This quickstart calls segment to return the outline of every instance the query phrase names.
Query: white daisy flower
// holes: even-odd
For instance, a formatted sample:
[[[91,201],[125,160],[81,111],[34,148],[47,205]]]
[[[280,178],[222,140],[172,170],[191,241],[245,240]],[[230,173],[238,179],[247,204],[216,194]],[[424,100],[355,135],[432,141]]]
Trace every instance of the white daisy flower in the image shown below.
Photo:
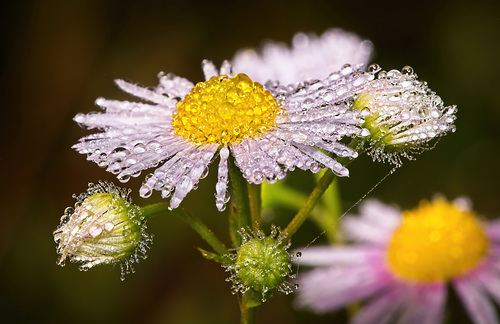
[[[231,61],[233,65],[233,71],[237,73],[242,72],[248,74],[254,81],[263,82],[270,80],[278,80],[284,83],[293,83],[305,80],[326,78],[330,72],[340,70],[344,64],[359,65],[367,65],[373,51],[373,45],[370,41],[361,39],[355,34],[336,28],[327,30],[321,35],[298,33],[293,37],[291,48],[282,43],[268,42],[261,47],[259,53],[251,48],[239,51]]]
[[[131,176],[136,177],[144,170],[155,168],[140,188],[140,196],[149,197],[154,189],[160,191],[164,198],[171,196],[170,207],[176,209],[189,191],[196,188],[198,181],[207,175],[209,165],[219,151],[220,157],[216,190],[216,205],[221,212],[229,199],[227,191],[228,183],[228,157],[231,152],[245,179],[250,183],[259,184],[266,180],[271,183],[284,177],[287,171],[297,168],[316,172],[322,167],[327,167],[340,176],[348,176],[348,170],[324,151],[342,157],[356,158],[357,153],[339,142],[342,138],[368,134],[361,127],[363,112],[351,109],[353,96],[363,90],[368,82],[373,79],[373,74],[355,70],[351,65],[323,80],[285,86],[270,82],[263,86],[243,74],[232,75],[230,63],[224,62],[219,73],[211,62],[204,61],[203,68],[206,80],[195,85],[186,79],[169,74],[159,76],[160,82],[156,88],[145,88],[120,80],[115,81],[121,89],[150,103],[109,100],[100,97],[95,103],[104,109],[103,113],[78,114],[74,120],[87,129],[97,128],[104,131],[83,137],[74,147],[80,153],[87,154],[87,158],[117,175],[119,181],[126,182]]]

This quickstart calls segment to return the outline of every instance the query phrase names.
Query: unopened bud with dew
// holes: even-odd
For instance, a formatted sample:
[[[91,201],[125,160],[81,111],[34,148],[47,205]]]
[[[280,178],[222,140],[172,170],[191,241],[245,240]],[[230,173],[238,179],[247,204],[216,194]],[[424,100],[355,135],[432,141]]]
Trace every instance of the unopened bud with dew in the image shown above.
[[[54,239],[57,244],[57,251],[59,255],[58,265],[64,266],[66,258],[73,262],[81,262],[80,269],[86,270],[100,264],[120,264],[123,281],[125,273],[134,272],[132,264],[146,258],[146,251],[152,241],[152,236],[146,233],[145,221],[140,208],[132,203],[129,197],[129,191],[115,186],[111,183],[100,181],[97,185],[90,183],[86,192],[74,197],[77,201],[74,208],[68,207],[61,218],[61,222],[54,232]]]
[[[291,266],[292,256],[287,250],[291,243],[285,243],[280,237],[279,229],[272,227],[271,234],[268,236],[261,232],[251,233],[243,230],[239,232],[242,237],[242,243],[235,255],[230,256],[234,262],[224,267],[233,274],[226,280],[232,281],[233,285],[232,289],[233,293],[245,293],[249,290],[252,290],[260,295],[263,303],[274,288],[286,294],[292,293],[294,286],[285,280],[294,277]]]
[[[370,72],[377,73],[377,78],[369,82],[363,91],[358,94],[354,102],[354,108],[367,112],[363,126],[371,132],[365,139],[370,147],[367,153],[376,161],[387,161],[399,166],[402,162],[401,157],[413,159],[413,155],[429,148],[429,142],[433,139],[455,131],[455,120],[456,106],[445,107],[440,97],[428,87],[426,82],[419,81],[412,68],[408,66],[404,67],[401,72],[396,70],[387,71],[380,71],[380,67],[375,64],[369,67]]]

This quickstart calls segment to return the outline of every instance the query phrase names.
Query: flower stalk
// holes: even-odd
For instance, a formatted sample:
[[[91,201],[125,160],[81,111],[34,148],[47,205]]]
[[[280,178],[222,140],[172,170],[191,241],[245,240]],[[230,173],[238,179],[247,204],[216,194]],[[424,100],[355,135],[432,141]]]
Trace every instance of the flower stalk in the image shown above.
[[[146,206],[142,208],[142,213],[146,219],[150,218],[159,214],[171,214],[175,216],[183,221],[199,234],[218,254],[223,256],[228,254],[229,252],[225,246],[205,224],[198,218],[192,215],[188,212],[180,208],[173,210],[169,210],[169,205],[166,203],[157,203]]]

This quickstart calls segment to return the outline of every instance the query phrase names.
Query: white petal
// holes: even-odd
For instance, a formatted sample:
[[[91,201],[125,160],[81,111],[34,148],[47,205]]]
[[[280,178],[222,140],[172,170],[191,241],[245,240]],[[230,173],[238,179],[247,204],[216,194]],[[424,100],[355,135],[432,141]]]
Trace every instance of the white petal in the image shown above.
[[[160,86],[162,87],[162,91],[170,97],[173,98],[178,97],[183,98],[194,88],[194,84],[188,80],[184,78],[172,75],[160,76]]]
[[[294,36],[291,48],[279,43],[267,43],[262,47],[260,55],[252,50],[245,50],[238,52],[232,60],[235,73],[243,72],[248,74],[253,80],[263,83],[269,80],[277,80],[285,84],[314,79],[321,79],[327,77],[330,72],[339,70],[343,64],[349,63],[354,64],[366,64],[371,54],[373,45],[369,42],[363,41],[355,35],[339,29],[329,29],[320,36],[300,33]]]
[[[208,81],[211,77],[216,76],[220,75],[219,74],[215,66],[211,61],[205,60],[202,63],[202,68],[204,73],[205,79],[206,80]]]
[[[393,232],[372,224],[366,221],[362,217],[345,216],[342,221],[341,226],[347,237],[355,241],[371,243],[381,246],[388,244],[390,239]]]
[[[226,75],[230,77],[232,76],[232,66],[230,62],[226,60],[224,60],[221,66],[220,70],[220,74],[222,75]]]
[[[123,80],[118,79],[114,81],[122,90],[135,96],[161,105],[166,105],[170,104],[172,99],[165,96],[159,93],[142,87],[134,84],[129,83]]]
[[[229,199],[228,188],[228,166],[227,162],[229,155],[229,150],[226,145],[220,150],[220,160],[218,168],[218,180],[216,186],[216,195],[215,193],[216,201],[216,206],[220,212],[225,209],[225,206]]]
[[[365,220],[369,222],[374,225],[390,231],[394,230],[400,225],[401,221],[401,213],[400,209],[395,206],[388,205],[374,199],[368,199],[361,204],[359,208],[361,217]]]
[[[242,172],[244,178],[251,183],[259,184],[266,180],[270,183],[274,183],[277,179],[281,179],[285,176],[279,164],[275,160],[262,150],[261,143],[259,140],[252,140],[248,139],[241,142],[242,143],[233,144],[231,148],[236,164]]]
[[[311,157],[315,160],[329,168],[336,174],[339,176],[346,177],[349,175],[349,171],[343,166],[338,162],[315,148],[298,143],[294,143],[294,147],[295,146],[304,153]]]

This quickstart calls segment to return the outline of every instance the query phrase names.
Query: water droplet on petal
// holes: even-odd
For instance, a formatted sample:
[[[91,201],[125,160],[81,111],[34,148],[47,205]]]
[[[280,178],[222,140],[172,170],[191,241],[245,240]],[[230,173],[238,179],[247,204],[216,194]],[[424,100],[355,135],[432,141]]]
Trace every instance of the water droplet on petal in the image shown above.
[[[126,174],[121,174],[117,177],[120,182],[125,183],[129,181],[130,179],[130,175]]]
[[[403,66],[402,72],[401,70],[402,74],[411,75],[415,72],[414,71],[412,67],[410,66],[405,66],[404,68]]]
[[[114,224],[110,222],[104,224],[104,228],[106,231],[110,231],[114,228]]]
[[[351,65],[350,64],[346,64],[342,66],[341,71],[342,74],[345,75],[352,73],[353,69]]]
[[[133,152],[137,154],[144,153],[146,150],[146,146],[144,144],[140,143],[139,143],[135,145],[133,149]]]
[[[377,64],[371,64],[368,68],[368,72],[376,73],[377,72],[381,70],[381,67]]]
[[[90,228],[89,233],[92,237],[95,237],[101,234],[102,232],[102,227],[98,226],[94,226]]]
[[[152,192],[153,190],[147,186],[144,186],[140,188],[139,193],[141,197],[145,198],[149,198],[152,194]]]

